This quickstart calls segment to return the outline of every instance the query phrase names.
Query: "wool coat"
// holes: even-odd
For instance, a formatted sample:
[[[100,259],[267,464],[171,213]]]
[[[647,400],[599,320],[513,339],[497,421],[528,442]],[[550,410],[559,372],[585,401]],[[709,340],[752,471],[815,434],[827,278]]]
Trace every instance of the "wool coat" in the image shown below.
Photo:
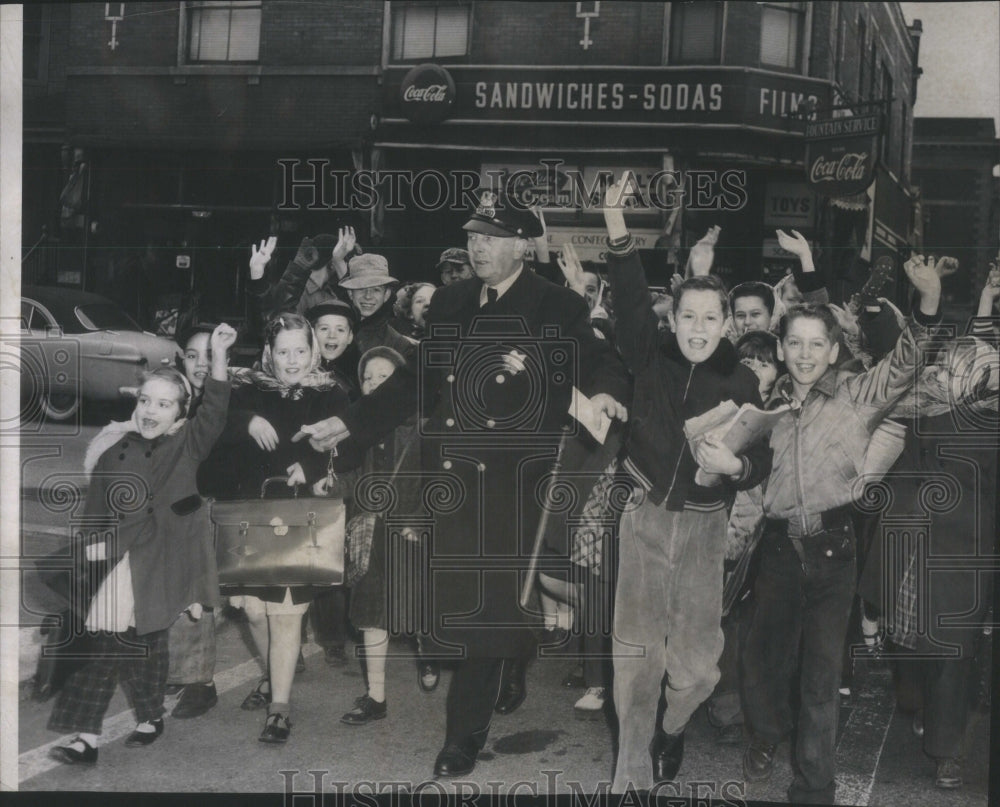
[[[168,628],[185,608],[195,602],[214,607],[220,603],[217,570],[206,506],[197,491],[195,479],[199,464],[206,458],[224,427],[230,392],[230,384],[207,378],[199,410],[176,433],[149,440],[131,430],[101,455],[92,474],[85,505],[85,515],[104,528],[91,530],[87,543],[104,541],[109,557],[118,560],[128,551],[135,605],[136,632],[139,636]]]

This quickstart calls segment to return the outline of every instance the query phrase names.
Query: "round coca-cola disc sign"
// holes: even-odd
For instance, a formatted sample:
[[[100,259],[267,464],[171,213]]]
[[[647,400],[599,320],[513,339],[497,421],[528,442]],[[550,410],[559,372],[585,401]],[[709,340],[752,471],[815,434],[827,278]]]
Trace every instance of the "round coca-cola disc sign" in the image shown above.
[[[422,64],[411,69],[403,79],[400,89],[400,102],[402,114],[414,123],[429,124],[441,122],[448,117],[455,102],[456,92],[454,80],[446,70],[435,64]]]

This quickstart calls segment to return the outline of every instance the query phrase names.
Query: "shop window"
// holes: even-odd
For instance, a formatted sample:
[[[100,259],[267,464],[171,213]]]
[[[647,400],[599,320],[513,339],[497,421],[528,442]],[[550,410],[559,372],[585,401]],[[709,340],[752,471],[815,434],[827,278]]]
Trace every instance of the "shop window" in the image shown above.
[[[256,62],[259,58],[262,5],[261,0],[236,0],[232,2],[208,0],[204,2],[189,2],[186,7],[188,44],[188,61],[193,63]]]
[[[28,81],[44,81],[46,77],[48,23],[44,18],[47,11],[46,5],[26,3],[22,6],[23,12],[23,80]]]
[[[701,0],[697,2],[675,2],[671,4],[671,24],[670,59],[671,64],[715,64],[720,62],[724,11],[724,3]]]
[[[781,3],[761,3],[761,27],[760,60],[762,66],[798,71],[800,69],[805,13],[804,3],[799,2],[785,2]]]
[[[469,46],[470,8],[469,4],[451,3],[392,3],[392,59],[400,60],[459,57],[467,55]]]

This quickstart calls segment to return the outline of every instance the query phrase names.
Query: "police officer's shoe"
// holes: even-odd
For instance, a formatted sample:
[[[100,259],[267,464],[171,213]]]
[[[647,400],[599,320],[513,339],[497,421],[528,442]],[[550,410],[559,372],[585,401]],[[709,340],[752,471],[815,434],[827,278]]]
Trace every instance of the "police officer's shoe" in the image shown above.
[[[657,729],[650,746],[654,782],[665,782],[675,780],[683,758],[684,746],[684,732],[672,735],[668,734],[661,729]]]
[[[504,715],[514,712],[523,702],[526,696],[526,666],[524,661],[519,659],[511,660],[504,660],[504,668],[499,696],[495,705],[495,712]]]
[[[747,781],[763,781],[769,778],[773,769],[774,757],[777,748],[777,744],[768,743],[758,738],[753,738],[745,750],[742,762],[744,777]]]
[[[475,767],[478,750],[472,742],[448,742],[436,758],[434,769],[435,776],[442,777],[451,777],[467,775],[473,771]]]
[[[217,691],[214,682],[207,683],[189,684],[184,689],[178,702],[171,713],[172,718],[183,719],[194,718],[203,714],[216,705],[218,701]]]

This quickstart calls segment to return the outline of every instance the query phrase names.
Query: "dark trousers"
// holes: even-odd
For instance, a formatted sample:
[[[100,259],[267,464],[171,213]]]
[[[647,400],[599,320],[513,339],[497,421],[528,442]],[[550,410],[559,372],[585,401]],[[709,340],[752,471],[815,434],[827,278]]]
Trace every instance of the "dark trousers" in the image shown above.
[[[342,647],[346,644],[347,636],[347,589],[343,586],[335,586],[315,598],[310,605],[310,618],[315,642],[323,648]]]
[[[131,627],[126,633],[97,633],[90,648],[97,657],[75,671],[67,680],[54,706],[48,725],[50,730],[101,734],[103,719],[119,681],[136,713],[138,723],[160,719],[165,711],[163,704],[168,667],[168,630],[162,630],[138,637]]]
[[[744,650],[744,711],[756,737],[774,744],[789,734],[793,727],[790,698],[792,681],[801,645],[801,666],[799,672],[800,706],[795,754],[796,772],[790,793],[799,794],[801,800],[832,801],[834,791],[835,755],[842,650],[856,584],[855,560],[807,556],[804,564],[784,531],[767,531],[761,541],[761,563],[755,587],[754,608]]]
[[[724,639],[723,653],[719,660],[720,678],[707,704],[709,718],[711,723],[718,728],[744,723],[740,681],[740,656],[749,614],[749,608],[740,603],[736,603],[730,613],[723,617],[722,624]]]
[[[503,668],[505,661],[500,658],[467,658],[456,665],[449,687],[446,704],[447,727],[446,732],[446,743],[473,744],[480,750],[485,745],[499,691]]]
[[[978,681],[975,655],[969,653],[958,658],[897,661],[898,685],[901,703],[908,691],[911,699],[921,703],[924,711],[924,723],[923,748],[926,754],[936,759],[963,757],[965,732],[971,704]]]

